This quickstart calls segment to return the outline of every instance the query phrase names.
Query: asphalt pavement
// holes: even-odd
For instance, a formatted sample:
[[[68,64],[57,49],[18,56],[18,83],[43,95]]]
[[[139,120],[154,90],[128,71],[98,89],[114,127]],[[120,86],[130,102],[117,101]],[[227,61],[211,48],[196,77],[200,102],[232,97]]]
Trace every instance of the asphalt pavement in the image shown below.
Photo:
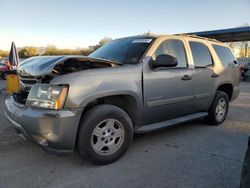
[[[242,165],[247,147],[248,136],[250,136],[250,82],[241,84],[241,91],[238,99],[231,103],[228,118],[221,126],[212,126],[208,125],[201,120],[187,123],[158,132],[151,134],[136,136],[128,152],[118,161],[112,164],[101,166],[95,165],[80,157],[78,153],[61,156],[54,155],[46,152],[37,146],[18,137],[15,131],[9,122],[5,119],[3,111],[4,101],[7,95],[4,91],[0,95],[0,188],[17,187],[81,187],[105,187],[109,188],[114,187],[179,187],[189,187],[234,188],[239,187]],[[5,81],[0,81],[0,89],[4,87]]]

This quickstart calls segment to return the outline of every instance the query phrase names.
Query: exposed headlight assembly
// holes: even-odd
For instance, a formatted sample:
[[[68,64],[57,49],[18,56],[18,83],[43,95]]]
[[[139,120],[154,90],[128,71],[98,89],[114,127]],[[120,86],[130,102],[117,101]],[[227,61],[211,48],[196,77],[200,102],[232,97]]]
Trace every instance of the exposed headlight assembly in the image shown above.
[[[68,90],[68,86],[66,85],[59,85],[41,84],[35,84],[31,89],[28,96],[26,103],[27,106],[36,107],[40,108],[53,109],[57,110],[62,108],[65,102],[67,96]]]

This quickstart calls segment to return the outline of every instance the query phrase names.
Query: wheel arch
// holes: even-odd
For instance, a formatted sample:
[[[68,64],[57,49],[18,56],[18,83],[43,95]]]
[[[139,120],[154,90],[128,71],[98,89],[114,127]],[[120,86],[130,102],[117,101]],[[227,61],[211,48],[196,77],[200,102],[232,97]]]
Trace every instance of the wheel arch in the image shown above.
[[[130,117],[132,121],[134,126],[136,126],[137,125],[140,118],[141,110],[140,104],[138,101],[138,99],[132,95],[128,94],[118,94],[116,95],[110,95],[99,97],[95,99],[90,101],[85,105],[84,110],[82,115],[84,115],[84,113],[93,107],[102,104],[108,104],[116,106],[124,110]]]
[[[81,108],[82,106],[84,110],[82,112],[77,131],[77,137],[75,140],[75,147],[77,147],[77,143],[78,135],[80,128],[80,124],[86,113],[88,111],[94,107],[100,105],[104,104],[108,104],[116,106],[122,109],[128,114],[132,121],[134,127],[140,124],[141,124],[142,118],[142,109],[141,104],[139,100],[139,98],[134,95],[128,93],[124,93],[122,94],[107,95],[103,95],[96,97],[96,98],[92,96],[91,99],[86,100],[82,103],[81,104]]]
[[[216,91],[222,91],[226,93],[228,95],[229,101],[231,101],[233,94],[233,84],[231,83],[223,83],[218,86]]]

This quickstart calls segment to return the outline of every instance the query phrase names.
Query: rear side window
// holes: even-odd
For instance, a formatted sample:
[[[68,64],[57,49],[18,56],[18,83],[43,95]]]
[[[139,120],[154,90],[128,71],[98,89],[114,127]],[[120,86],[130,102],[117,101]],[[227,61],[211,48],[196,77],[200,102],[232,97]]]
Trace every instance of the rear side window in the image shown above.
[[[194,64],[195,67],[197,68],[202,67],[206,67],[213,64],[212,58],[209,50],[207,46],[199,42],[189,42],[192,53]]]
[[[230,49],[227,47],[217,45],[213,45],[213,47],[215,50],[222,64],[226,66],[229,64],[233,63],[236,60]]]
[[[166,54],[166,55],[170,55],[177,58],[178,59],[178,63],[176,67],[179,68],[186,68],[187,66],[187,62],[185,49],[182,41],[174,39],[170,39],[163,41],[158,48],[154,54],[155,58],[159,55]]]

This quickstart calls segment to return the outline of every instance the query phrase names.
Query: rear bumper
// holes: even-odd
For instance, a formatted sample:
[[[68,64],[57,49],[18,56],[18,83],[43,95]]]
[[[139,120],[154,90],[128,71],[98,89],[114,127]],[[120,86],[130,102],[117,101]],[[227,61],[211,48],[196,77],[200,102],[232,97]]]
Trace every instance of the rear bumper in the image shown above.
[[[37,109],[28,107],[20,104],[14,101],[13,97],[8,97],[5,102],[5,115],[7,119],[11,122],[21,137],[25,136],[24,137],[36,143],[42,147],[50,151],[59,152],[70,152],[74,150],[78,127],[82,111],[82,109],[66,110],[55,110]]]

